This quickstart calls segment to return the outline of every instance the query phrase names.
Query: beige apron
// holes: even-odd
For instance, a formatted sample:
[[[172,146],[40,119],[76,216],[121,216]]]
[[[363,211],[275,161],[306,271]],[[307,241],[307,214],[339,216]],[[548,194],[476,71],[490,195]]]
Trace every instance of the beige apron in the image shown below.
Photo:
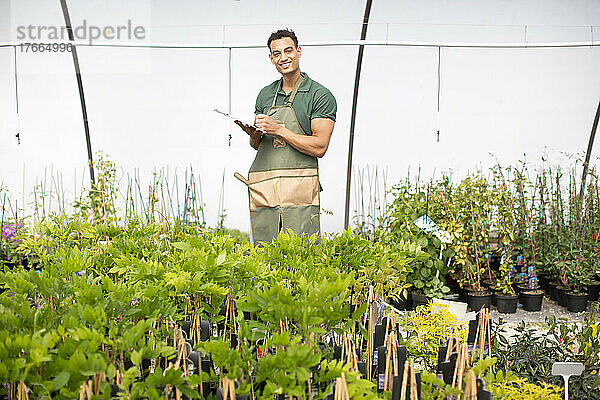
[[[320,202],[318,166],[317,158],[300,152],[285,142],[277,139],[270,135],[263,135],[254,161],[250,169],[248,181],[250,213],[253,239],[255,243],[262,241],[269,242],[278,235],[281,230],[291,230],[297,234],[320,234],[320,223],[319,216]],[[296,134],[306,135],[299,123],[293,108],[293,100],[304,77],[301,75],[285,105],[276,106],[277,93],[282,82],[277,86],[272,105],[266,114]]]

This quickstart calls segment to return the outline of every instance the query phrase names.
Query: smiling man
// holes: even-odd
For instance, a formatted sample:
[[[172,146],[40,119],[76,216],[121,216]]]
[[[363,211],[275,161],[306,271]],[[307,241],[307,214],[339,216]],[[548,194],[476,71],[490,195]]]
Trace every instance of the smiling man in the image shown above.
[[[267,42],[270,60],[282,77],[262,89],[258,95],[255,107],[255,125],[260,131],[236,121],[239,126],[250,135],[250,145],[258,151],[250,169],[248,181],[253,242],[270,241],[283,230],[291,230],[298,234],[320,234],[320,188],[317,158],[323,157],[328,148],[335,122],[337,107],[335,98],[327,88],[310,78],[299,66],[302,50],[293,31],[285,29],[272,33]]]

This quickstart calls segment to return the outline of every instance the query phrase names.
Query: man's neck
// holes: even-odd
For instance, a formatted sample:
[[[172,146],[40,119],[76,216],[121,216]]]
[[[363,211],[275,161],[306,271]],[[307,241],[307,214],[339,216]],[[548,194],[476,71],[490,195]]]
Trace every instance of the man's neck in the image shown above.
[[[295,86],[295,85],[300,77],[301,73],[299,69],[294,72],[290,74],[282,75],[283,80],[282,85],[282,89],[287,93],[291,92]]]

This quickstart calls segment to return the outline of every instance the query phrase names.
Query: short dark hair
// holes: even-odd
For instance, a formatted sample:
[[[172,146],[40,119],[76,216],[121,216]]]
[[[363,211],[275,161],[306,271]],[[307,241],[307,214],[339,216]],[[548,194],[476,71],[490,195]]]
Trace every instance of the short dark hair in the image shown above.
[[[296,48],[298,47],[298,40],[293,30],[292,30],[288,28],[285,29],[281,29],[274,32],[269,36],[267,44],[267,45],[271,51],[270,46],[270,45],[273,40],[276,40],[284,38],[284,37],[288,37],[292,39]]]

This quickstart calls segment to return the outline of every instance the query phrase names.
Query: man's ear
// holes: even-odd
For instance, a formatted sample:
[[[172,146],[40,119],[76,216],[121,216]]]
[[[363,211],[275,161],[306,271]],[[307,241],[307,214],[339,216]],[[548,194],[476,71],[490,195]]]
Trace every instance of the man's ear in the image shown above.
[[[273,56],[271,52],[269,52],[269,58],[272,64],[276,64],[275,63],[273,60]]]
[[[300,58],[302,50],[301,46],[299,46],[298,45],[297,50]]]

